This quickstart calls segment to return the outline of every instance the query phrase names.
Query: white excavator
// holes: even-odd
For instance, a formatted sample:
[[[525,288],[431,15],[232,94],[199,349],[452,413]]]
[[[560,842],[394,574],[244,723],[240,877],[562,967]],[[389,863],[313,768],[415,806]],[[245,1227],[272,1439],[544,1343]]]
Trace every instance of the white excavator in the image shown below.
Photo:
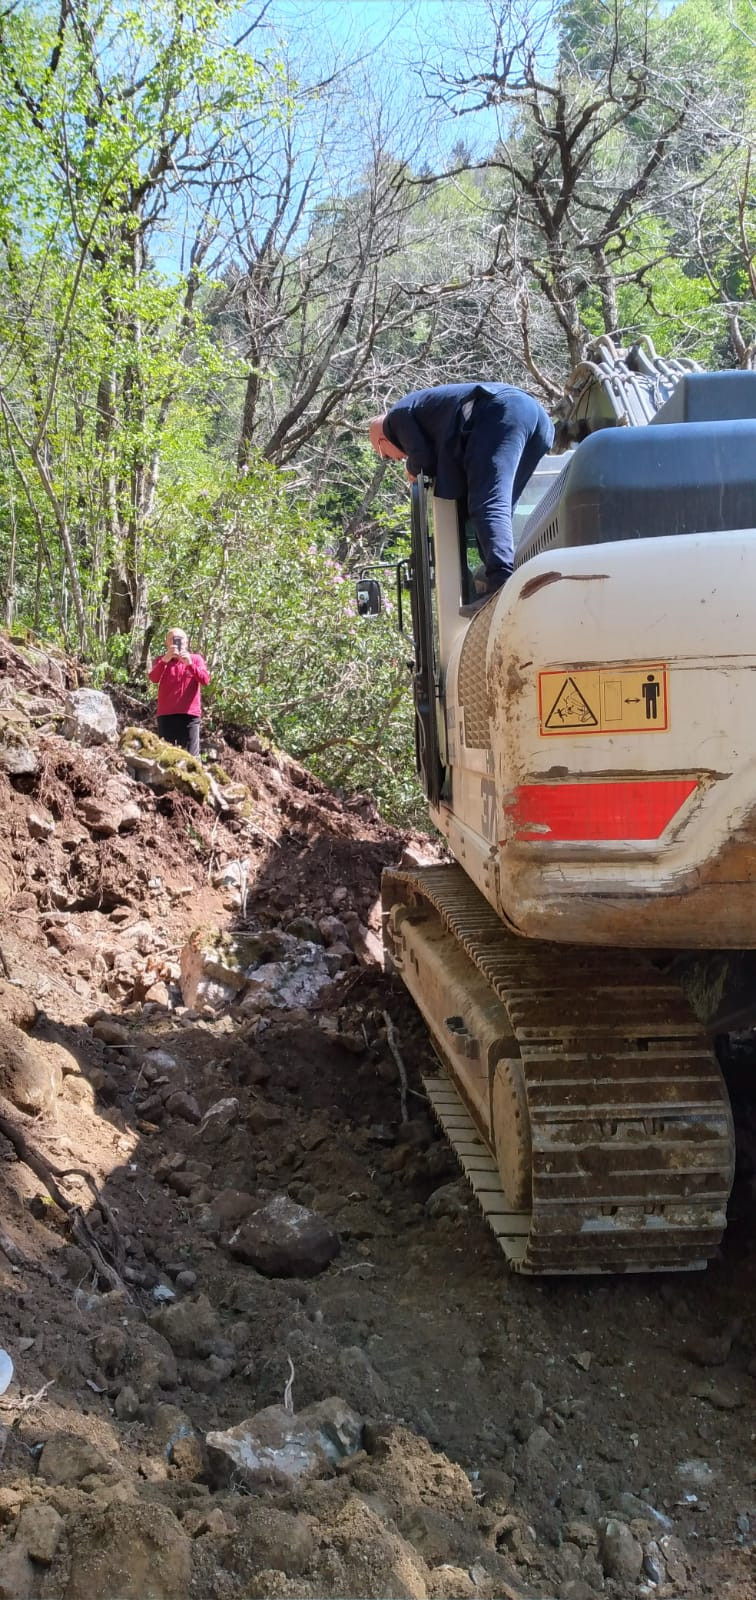
[[[455,862],[409,872],[387,871],[382,887],[386,964],[400,975],[427,1022],[442,1069],[424,1087],[511,1267],[526,1273],[611,1273],[704,1268],[722,1238],[735,1161],[732,1117],[707,1015],[702,1021],[690,973],[708,976],[717,957],[717,1004],[756,943],[756,372],[703,372],[659,357],[648,340],[623,353],[604,341],[570,381],[567,432],[577,444],[541,462],[516,509],[516,570],[507,585],[478,610],[472,606],[478,552],[459,504],[432,498],[422,479],[412,489],[412,556],[399,580],[410,588],[418,767],[433,821]],[[357,590],[363,614],[380,608],[379,582],[365,575]]]

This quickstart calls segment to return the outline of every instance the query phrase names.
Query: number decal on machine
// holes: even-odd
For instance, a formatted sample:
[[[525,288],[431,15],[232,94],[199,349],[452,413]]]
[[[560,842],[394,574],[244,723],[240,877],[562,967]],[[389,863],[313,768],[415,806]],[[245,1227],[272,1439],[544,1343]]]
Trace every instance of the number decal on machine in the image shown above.
[[[666,664],[653,663],[639,665],[570,670],[551,669],[538,673],[539,720],[541,737],[593,735],[597,734],[641,732],[666,732],[669,726],[668,670]]]

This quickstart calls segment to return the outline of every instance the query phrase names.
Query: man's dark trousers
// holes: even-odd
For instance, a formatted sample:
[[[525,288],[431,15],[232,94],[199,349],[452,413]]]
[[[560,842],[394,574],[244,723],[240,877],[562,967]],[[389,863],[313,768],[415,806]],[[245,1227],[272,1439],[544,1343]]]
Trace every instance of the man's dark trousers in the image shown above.
[[[479,394],[463,427],[463,447],[462,456],[467,487],[467,510],[475,528],[484,562],[489,589],[496,589],[511,575],[514,559],[512,516],[513,508],[538,463],[551,447],[554,434],[551,422],[538,402],[525,392],[509,389],[500,394]]]
[[[539,461],[551,448],[555,431],[546,413],[532,396],[507,384],[450,384],[413,392],[396,402],[384,419],[385,436],[407,454],[408,471],[415,476],[421,472],[435,481],[435,494],[444,499],[466,500],[467,510],[476,531],[490,591],[500,586],[512,572],[514,558],[511,510]]]
[[[157,720],[159,736],[170,744],[184,748],[197,759],[200,755],[200,718],[182,713],[158,716]]]

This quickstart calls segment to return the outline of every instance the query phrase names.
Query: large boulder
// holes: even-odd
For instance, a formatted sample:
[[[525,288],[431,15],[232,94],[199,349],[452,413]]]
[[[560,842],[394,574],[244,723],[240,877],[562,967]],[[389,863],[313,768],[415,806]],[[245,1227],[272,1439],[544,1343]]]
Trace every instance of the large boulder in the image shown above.
[[[97,1447],[76,1435],[57,1432],[49,1437],[41,1452],[38,1471],[40,1478],[51,1484],[61,1486],[72,1486],[92,1474],[105,1473],[110,1469],[107,1460]]]
[[[172,1350],[180,1357],[206,1357],[220,1336],[220,1328],[215,1311],[207,1296],[199,1294],[162,1307],[150,1317],[150,1325],[166,1339]]]
[[[64,1600],[187,1600],[191,1582],[191,1543],[175,1516],[165,1507],[158,1504],[112,1504],[105,1510],[75,1523],[70,1540],[70,1573]]]
[[[191,1009],[214,1009],[233,1000],[240,1004],[242,1011],[253,1013],[271,1008],[290,1009],[310,1006],[333,977],[332,966],[322,946],[276,930],[255,934],[231,933],[208,929],[196,929],[180,955],[182,998]]]
[[[287,1195],[277,1195],[242,1222],[229,1241],[229,1252],[265,1275],[273,1277],[312,1277],[323,1271],[340,1251],[341,1243],[338,1232],[314,1212],[294,1202]]]
[[[19,1109],[30,1114],[52,1113],[61,1090],[64,1070],[78,1072],[78,1065],[73,1056],[60,1045],[46,1043],[29,1037],[10,1022],[5,1022],[0,1030],[0,1092]]]
[[[141,809],[136,799],[134,785],[128,780],[113,778],[107,782],[100,794],[86,797],[80,802],[79,809],[91,831],[97,836],[108,837],[136,826],[141,819]]]
[[[63,731],[65,736],[85,745],[111,744],[116,742],[118,731],[117,718],[115,708],[109,696],[103,692],[89,688],[82,688],[67,694],[64,707]]]
[[[354,1411],[339,1397],[329,1397],[296,1413],[278,1405],[268,1407],[231,1429],[207,1433],[206,1440],[211,1462],[218,1472],[254,1489],[270,1484],[292,1484],[325,1475],[340,1461],[357,1452],[361,1447],[363,1423]]]

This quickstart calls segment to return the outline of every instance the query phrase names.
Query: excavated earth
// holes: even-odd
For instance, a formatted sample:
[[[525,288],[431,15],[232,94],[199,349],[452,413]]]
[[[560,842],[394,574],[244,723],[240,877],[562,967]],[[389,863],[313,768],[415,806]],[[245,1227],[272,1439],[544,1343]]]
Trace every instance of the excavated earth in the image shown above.
[[[727,1053],[740,1147],[731,1225],[718,1260],[696,1277],[526,1281],[509,1274],[428,1114],[419,1079],[433,1065],[418,1014],[378,963],[380,868],[431,847],[382,825],[369,798],[337,799],[297,765],[238,728],[205,740],[248,797],[245,816],[133,781],[116,743],[93,746],[63,734],[64,695],[77,684],[73,665],[47,650],[0,638],[0,1342],[15,1370],[0,1400],[0,1600],[250,1600],[254,1596],[539,1600],[755,1596],[756,1478],[756,1235],[753,1228],[756,1132],[748,1039]],[[304,1005],[187,1007],[180,988],[182,950],[197,929],[294,936],[324,948],[331,980]],[[253,1474],[230,1463],[213,1439],[269,1408],[292,1422],[316,1402],[328,1402],[340,1445],[301,1475],[274,1464]],[[264,1208],[286,1197],[313,1214],[291,1260],[248,1246]],[[120,727],[149,720],[148,706],[116,697]]]

